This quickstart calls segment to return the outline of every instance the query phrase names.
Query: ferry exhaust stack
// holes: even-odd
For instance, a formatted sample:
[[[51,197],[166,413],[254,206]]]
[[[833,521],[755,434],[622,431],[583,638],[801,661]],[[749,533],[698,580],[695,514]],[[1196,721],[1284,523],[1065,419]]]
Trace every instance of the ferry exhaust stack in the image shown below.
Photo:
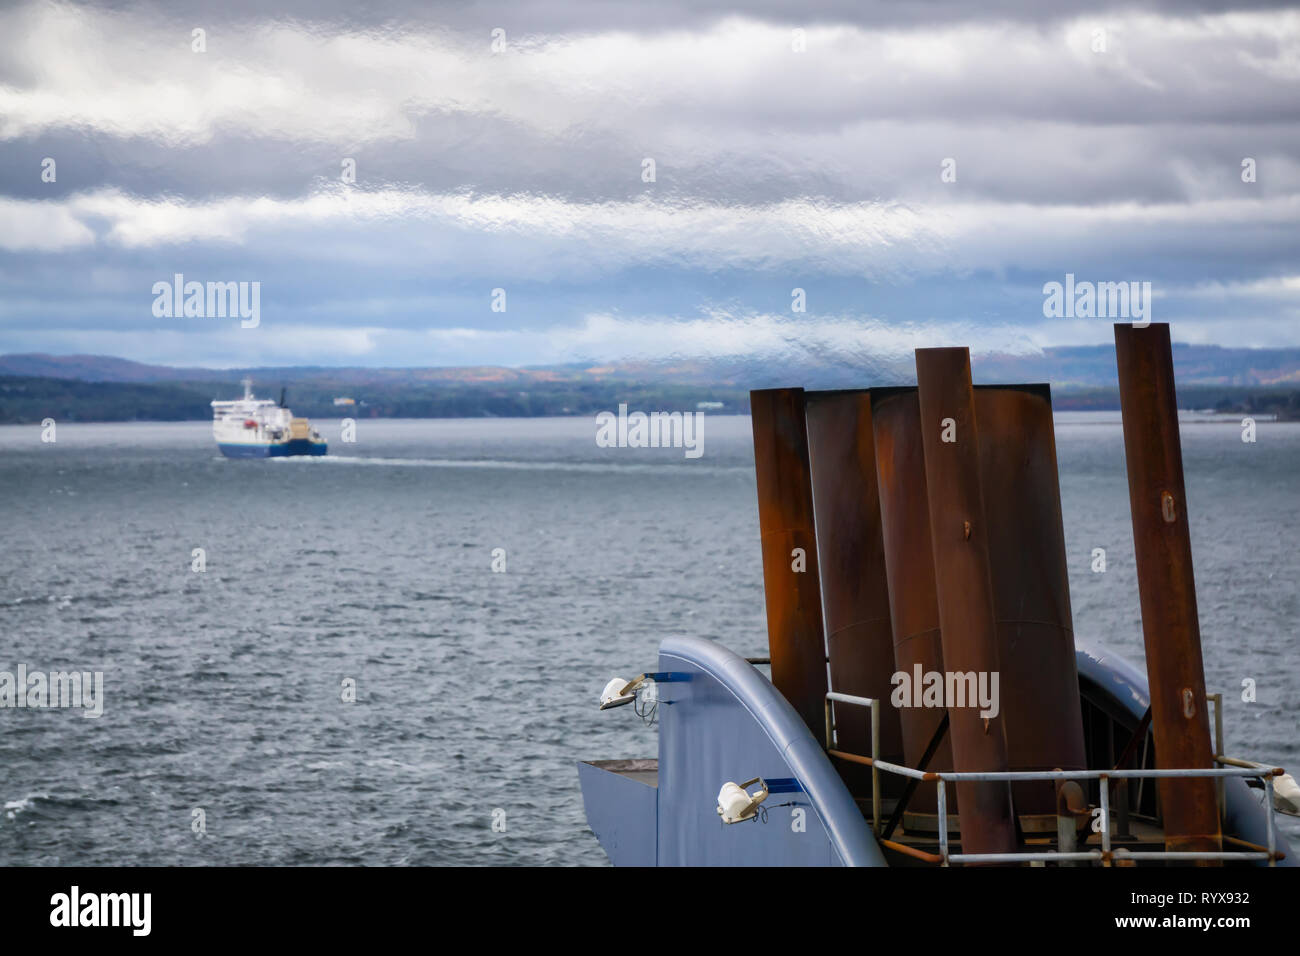
[[[807,424],[817,538],[827,640],[831,689],[840,693],[888,701],[895,668],[876,469],[871,394],[869,390],[806,393]],[[840,750],[861,754],[872,751],[869,714],[860,708],[844,708],[835,716]],[[882,706],[879,733],[880,756],[891,762],[905,761],[897,708]],[[860,765],[846,763],[838,768],[856,797],[870,791],[870,772]],[[881,775],[881,791],[901,791],[901,779]]]
[[[823,734],[827,671],[806,420],[803,388],[754,391],[751,396],[757,491],[772,682],[791,704],[818,738]]]
[[[944,671],[932,552],[917,390],[913,387],[873,389],[872,407],[882,538],[891,621],[895,671],[911,675]],[[924,753],[934,744],[933,754],[924,769],[953,770],[950,738],[943,726],[944,711],[935,708],[902,707],[899,714],[906,766],[920,767]],[[937,795],[932,787],[917,788],[907,803],[910,810],[931,814],[937,813]],[[952,793],[948,800],[955,810],[960,808]]]
[[[1000,684],[1010,770],[1085,770],[1086,761],[1050,390],[1046,385],[976,386],[974,392],[1001,680]],[[1025,781],[1012,785],[1016,811],[1022,815],[1055,815],[1057,791],[1050,781]]]
[[[1124,439],[1155,747],[1159,768],[1209,768],[1214,767],[1195,591],[1169,326],[1155,323],[1144,328],[1116,323],[1115,332]],[[1164,778],[1157,783],[1165,818],[1165,844],[1169,851],[1220,851],[1222,846],[1214,780],[1204,778]]]
[[[715,641],[677,634],[661,641],[657,661],[628,662],[635,681],[611,680],[598,702],[657,725],[658,757],[581,761],[578,770],[590,825],[614,864],[760,866],[1027,866],[1297,865],[1273,813],[1295,811],[1294,784],[1276,765],[1219,754],[1211,748],[1168,328],[1116,326],[1118,365],[1147,672],[1074,635],[1050,388],[1045,385],[973,385],[966,348],[917,350],[917,385],[811,393],[795,387],[751,392],[756,483],[772,677]]]
[[[959,674],[991,675],[1000,673],[988,548],[988,532],[981,484],[978,430],[967,348],[919,349],[916,353],[919,403],[934,570],[945,672]],[[963,853],[1012,853],[1018,844],[1009,783],[994,780],[958,782]],[[1009,770],[1003,712],[983,717],[977,708],[947,704],[955,771],[1002,772]]]

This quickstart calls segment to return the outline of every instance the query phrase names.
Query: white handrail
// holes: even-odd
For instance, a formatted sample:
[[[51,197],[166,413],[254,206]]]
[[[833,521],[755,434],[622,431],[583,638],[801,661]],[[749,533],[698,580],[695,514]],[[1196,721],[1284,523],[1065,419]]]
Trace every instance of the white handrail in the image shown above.
[[[880,802],[879,771],[937,783],[940,853],[944,867],[951,862],[1016,862],[1084,860],[1101,860],[1105,866],[1113,858],[1161,860],[1267,860],[1269,866],[1275,866],[1277,857],[1273,799],[1273,778],[1284,773],[1283,769],[1264,766],[1229,766],[1214,768],[1110,770],[997,771],[983,772],[923,771],[879,759],[879,700],[834,692],[825,694],[826,732],[826,750],[834,751],[834,729],[832,701],[869,708],[871,716],[871,747],[870,764],[872,771],[873,833],[880,834]],[[1112,852],[1110,844],[1110,824],[1109,779],[1256,777],[1263,781],[1266,793],[1267,851],[1131,851],[1121,848]],[[968,781],[1056,781],[1099,780],[1102,846],[1100,850],[1075,852],[948,854],[946,783]],[[1244,763],[1216,754],[1216,762]]]

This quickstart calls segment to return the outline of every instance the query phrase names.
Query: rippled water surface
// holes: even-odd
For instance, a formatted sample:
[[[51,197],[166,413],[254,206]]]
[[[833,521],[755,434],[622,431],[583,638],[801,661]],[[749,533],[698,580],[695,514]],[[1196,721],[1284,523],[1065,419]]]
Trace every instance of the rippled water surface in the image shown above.
[[[0,710],[0,864],[604,864],[605,857],[584,821],[574,762],[584,758],[655,755],[655,736],[627,710],[598,713],[594,700],[608,678],[649,669],[664,635],[711,637],[746,655],[767,650],[748,418],[708,417],[704,457],[687,461],[680,450],[600,449],[591,419],[362,421],[355,445],[338,442],[338,423],[318,423],[332,442],[329,458],[239,462],[218,457],[207,423],[58,426],[57,443],[42,444],[37,426],[0,427],[0,669],[104,671],[104,715],[91,720],[72,710]],[[1228,752],[1296,768],[1300,761],[1300,557],[1300,425],[1261,423],[1253,446],[1230,424],[1186,423],[1183,439],[1208,684],[1227,695]],[[1076,633],[1143,661],[1121,431],[1116,418],[1060,415],[1058,449]],[[1258,703],[1240,702],[1242,680],[1257,682]],[[1089,569],[1095,547],[1107,549],[1107,572]],[[506,571],[493,573],[493,549],[505,549]],[[356,681],[356,703],[341,700],[346,679]],[[206,553],[206,571],[192,571],[194,548]],[[505,810],[505,832],[492,828],[495,809]],[[207,833],[195,835],[198,809]]]

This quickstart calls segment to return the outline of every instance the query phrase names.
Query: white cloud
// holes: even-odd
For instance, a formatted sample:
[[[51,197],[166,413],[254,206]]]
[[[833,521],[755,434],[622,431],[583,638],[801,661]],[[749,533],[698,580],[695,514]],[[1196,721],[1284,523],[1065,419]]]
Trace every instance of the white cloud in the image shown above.
[[[495,115],[557,135],[576,128],[633,128],[650,144],[687,125],[705,139],[721,125],[784,121],[792,131],[885,117],[1063,116],[1099,107],[1111,116],[1224,117],[1246,106],[1288,105],[1300,56],[1300,13],[1274,10],[1188,17],[1113,14],[1048,25],[1002,23],[877,30],[842,24],[809,24],[806,54],[792,53],[790,27],[741,17],[650,33],[608,30],[555,35],[511,36],[507,52],[492,54],[486,32],[348,30],[295,22],[212,22],[204,54],[190,51],[190,24],[146,14],[41,3],[0,13],[0,42],[14,78],[0,88],[0,138],[28,137],[54,128],[88,129],[118,137],[147,137],[171,144],[209,142],[219,131],[328,143],[372,143],[410,138],[422,120],[453,112]],[[1107,28],[1107,53],[1091,52],[1092,30]],[[1236,97],[1250,90],[1250,104]]]
[[[382,326],[342,327],[267,319],[257,329],[240,329],[237,323],[178,319],[171,326],[148,329],[61,328],[0,329],[0,352],[52,351],[57,353],[127,355],[138,361],[181,366],[244,367],[304,364],[391,366],[543,365],[576,362],[655,362],[729,360],[760,360],[777,369],[783,363],[831,364],[862,371],[881,370],[889,380],[910,374],[914,348],[968,345],[973,355],[1000,354],[1027,355],[1055,346],[1112,344],[1113,334],[1109,320],[1048,320],[1027,324],[940,320],[903,322],[858,315],[814,317],[715,310],[689,319],[670,315],[620,316],[594,312],[573,323],[488,330],[465,326],[425,330]],[[1198,344],[1226,344],[1238,347],[1294,347],[1300,344],[1300,315],[1293,310],[1292,323],[1280,323],[1273,314],[1205,318],[1168,315],[1174,341]]]
[[[1300,301],[1300,275],[1284,275],[1257,279],[1237,281],[1214,281],[1200,282],[1180,290],[1180,294],[1189,298],[1210,300],[1219,302],[1247,298],[1278,299],[1295,303]]]
[[[806,286],[823,311],[799,329],[825,355],[856,354],[865,327],[881,347],[910,349],[936,335],[1022,346],[1100,341],[1093,327],[1039,324],[1034,285],[1072,270],[1082,278],[1154,280],[1160,318],[1179,316],[1199,335],[1197,308],[1276,322],[1275,338],[1293,337],[1293,262],[1300,212],[1296,64],[1300,62],[1300,11],[1156,15],[1116,9],[1096,16],[945,19],[931,8],[916,26],[873,28],[810,16],[805,54],[790,51],[790,24],[737,16],[669,18],[649,28],[608,27],[612,13],[574,30],[529,34],[507,22],[509,50],[494,56],[486,29],[451,29],[426,22],[361,26],[350,13],[328,22],[214,15],[196,21],[141,8],[32,3],[0,11],[0,157],[17,157],[0,203],[0,271],[0,319],[63,336],[84,315],[110,326],[103,349],[137,351],[114,323],[147,324],[148,286],[178,270],[200,279],[261,280],[278,321],[334,332],[299,341],[262,336],[256,349],[286,349],[286,360],[402,354],[431,342],[475,362],[689,346],[709,355],[734,346],[782,354],[795,327],[764,312],[792,286]],[[507,316],[473,315],[495,285],[532,284]],[[59,154],[60,184],[36,185],[37,168],[20,166],[34,141]],[[219,356],[248,346],[207,329],[168,330]],[[335,181],[342,156],[358,158],[360,186]],[[208,53],[190,52],[190,28],[206,26]],[[1241,157],[1258,159],[1258,183],[1240,182]],[[853,316],[860,291],[887,317]],[[657,159],[659,182],[640,182],[641,157]],[[940,160],[957,158],[958,182],[940,183]],[[426,320],[445,327],[434,338],[408,331]],[[1106,53],[1091,49],[1096,28],[1106,29]],[[628,318],[620,311],[662,311],[663,318]]]
[[[10,252],[26,251],[41,252],[53,252],[82,247],[95,243],[95,233],[80,217],[78,211],[69,205],[17,200],[0,197],[0,249]]]
[[[546,364],[579,361],[656,362],[678,360],[759,359],[777,368],[782,363],[827,361],[867,369],[895,361],[910,369],[914,348],[967,345],[974,354],[1036,354],[1048,347],[1113,343],[1113,329],[1110,320],[1053,320],[1030,324],[941,321],[897,322],[866,316],[791,317],[775,314],[731,313],[719,310],[700,317],[588,315],[578,324],[537,329],[487,330],[461,328],[428,330],[427,335],[447,364],[487,364],[502,353],[521,357],[512,364]],[[1269,317],[1246,317],[1230,322],[1239,345],[1284,346],[1300,343],[1300,330],[1285,330]],[[1171,326],[1175,341],[1203,344],[1215,342],[1223,320],[1173,318]]]
[[[89,328],[23,329],[0,330],[0,352],[48,351],[57,353],[131,356],[135,361],[183,366],[224,367],[247,367],[263,365],[324,364],[354,363],[367,364],[381,341],[419,347],[419,335],[371,327],[341,327],[265,322],[256,328],[242,329],[237,321],[193,319],[175,321],[172,328],[134,329]],[[418,364],[422,356],[417,352],[410,352],[412,363]]]
[[[109,189],[43,202],[0,199],[0,221],[14,223],[5,240],[11,250],[80,249],[97,234],[100,245],[131,250],[169,248],[189,243],[213,243],[325,262],[355,256],[358,245],[377,244],[393,259],[411,258],[458,270],[456,274],[535,279],[615,271],[650,264],[698,269],[816,270],[817,274],[891,279],[982,270],[1082,268],[1107,257],[1138,257],[1155,244],[1184,243],[1209,252],[1221,249],[1228,231],[1240,227],[1266,238],[1269,227],[1292,228],[1300,218],[1300,195],[1270,202],[1246,199],[1157,204],[1059,205],[983,202],[934,204],[834,203],[804,199],[757,205],[635,202],[575,203],[550,197],[427,193],[414,190],[359,191],[336,185],[301,198],[234,197],[195,204],[172,198],[140,198]],[[1236,238],[1240,253],[1249,241]]]

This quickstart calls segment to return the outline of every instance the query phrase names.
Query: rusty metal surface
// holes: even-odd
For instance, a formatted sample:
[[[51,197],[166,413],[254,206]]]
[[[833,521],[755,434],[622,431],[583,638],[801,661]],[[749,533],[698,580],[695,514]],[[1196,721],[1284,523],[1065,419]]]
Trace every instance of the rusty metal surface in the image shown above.
[[[987,543],[1000,668],[1000,694],[1010,770],[1083,770],[1086,766],[1050,390],[1044,386],[976,386],[974,393]],[[1045,814],[1055,812],[1055,786],[1049,781],[1015,783],[1014,802],[1018,814]]]
[[[917,392],[915,388],[872,389],[872,415],[881,522],[881,531],[891,623],[895,669],[910,674],[944,670],[933,565]],[[942,709],[906,707],[898,713],[906,766],[917,768],[945,713]],[[920,787],[908,804],[918,812],[937,813],[937,797],[934,787]],[[944,735],[927,768],[938,771],[954,770],[949,738]]]
[[[803,388],[755,390],[750,393],[764,581],[772,681],[820,741],[824,734],[827,683],[826,650],[823,626]],[[802,551],[802,570],[795,570],[801,563],[795,551]]]
[[[1171,349],[1168,324],[1153,324],[1145,328],[1116,323],[1115,332],[1125,448],[1157,767],[1162,768],[1210,768],[1213,764],[1188,521]],[[1207,779],[1159,779],[1158,784],[1167,851],[1217,851],[1222,847],[1214,781]]]
[[[824,620],[827,637],[831,690],[880,700],[880,758],[902,764],[904,755],[897,710],[888,704],[894,667],[894,653],[881,528],[870,392],[865,390],[806,393],[806,416]],[[861,707],[836,708],[839,749],[858,754],[871,754],[870,712]],[[870,774],[855,766],[840,766],[841,772],[854,795],[870,793]],[[894,795],[906,784],[902,777],[886,774],[881,779],[883,794]]]
[[[978,428],[967,348],[916,350],[918,391],[933,558],[944,667],[948,672],[990,674],[1000,671],[993,592],[989,561],[989,532],[983,498]],[[956,784],[961,803],[963,853],[1004,853],[1016,851],[1017,839],[1010,789],[1006,783],[969,781]],[[949,706],[953,760],[957,771],[1006,771],[1008,767],[1004,712],[981,718],[979,706]]]

